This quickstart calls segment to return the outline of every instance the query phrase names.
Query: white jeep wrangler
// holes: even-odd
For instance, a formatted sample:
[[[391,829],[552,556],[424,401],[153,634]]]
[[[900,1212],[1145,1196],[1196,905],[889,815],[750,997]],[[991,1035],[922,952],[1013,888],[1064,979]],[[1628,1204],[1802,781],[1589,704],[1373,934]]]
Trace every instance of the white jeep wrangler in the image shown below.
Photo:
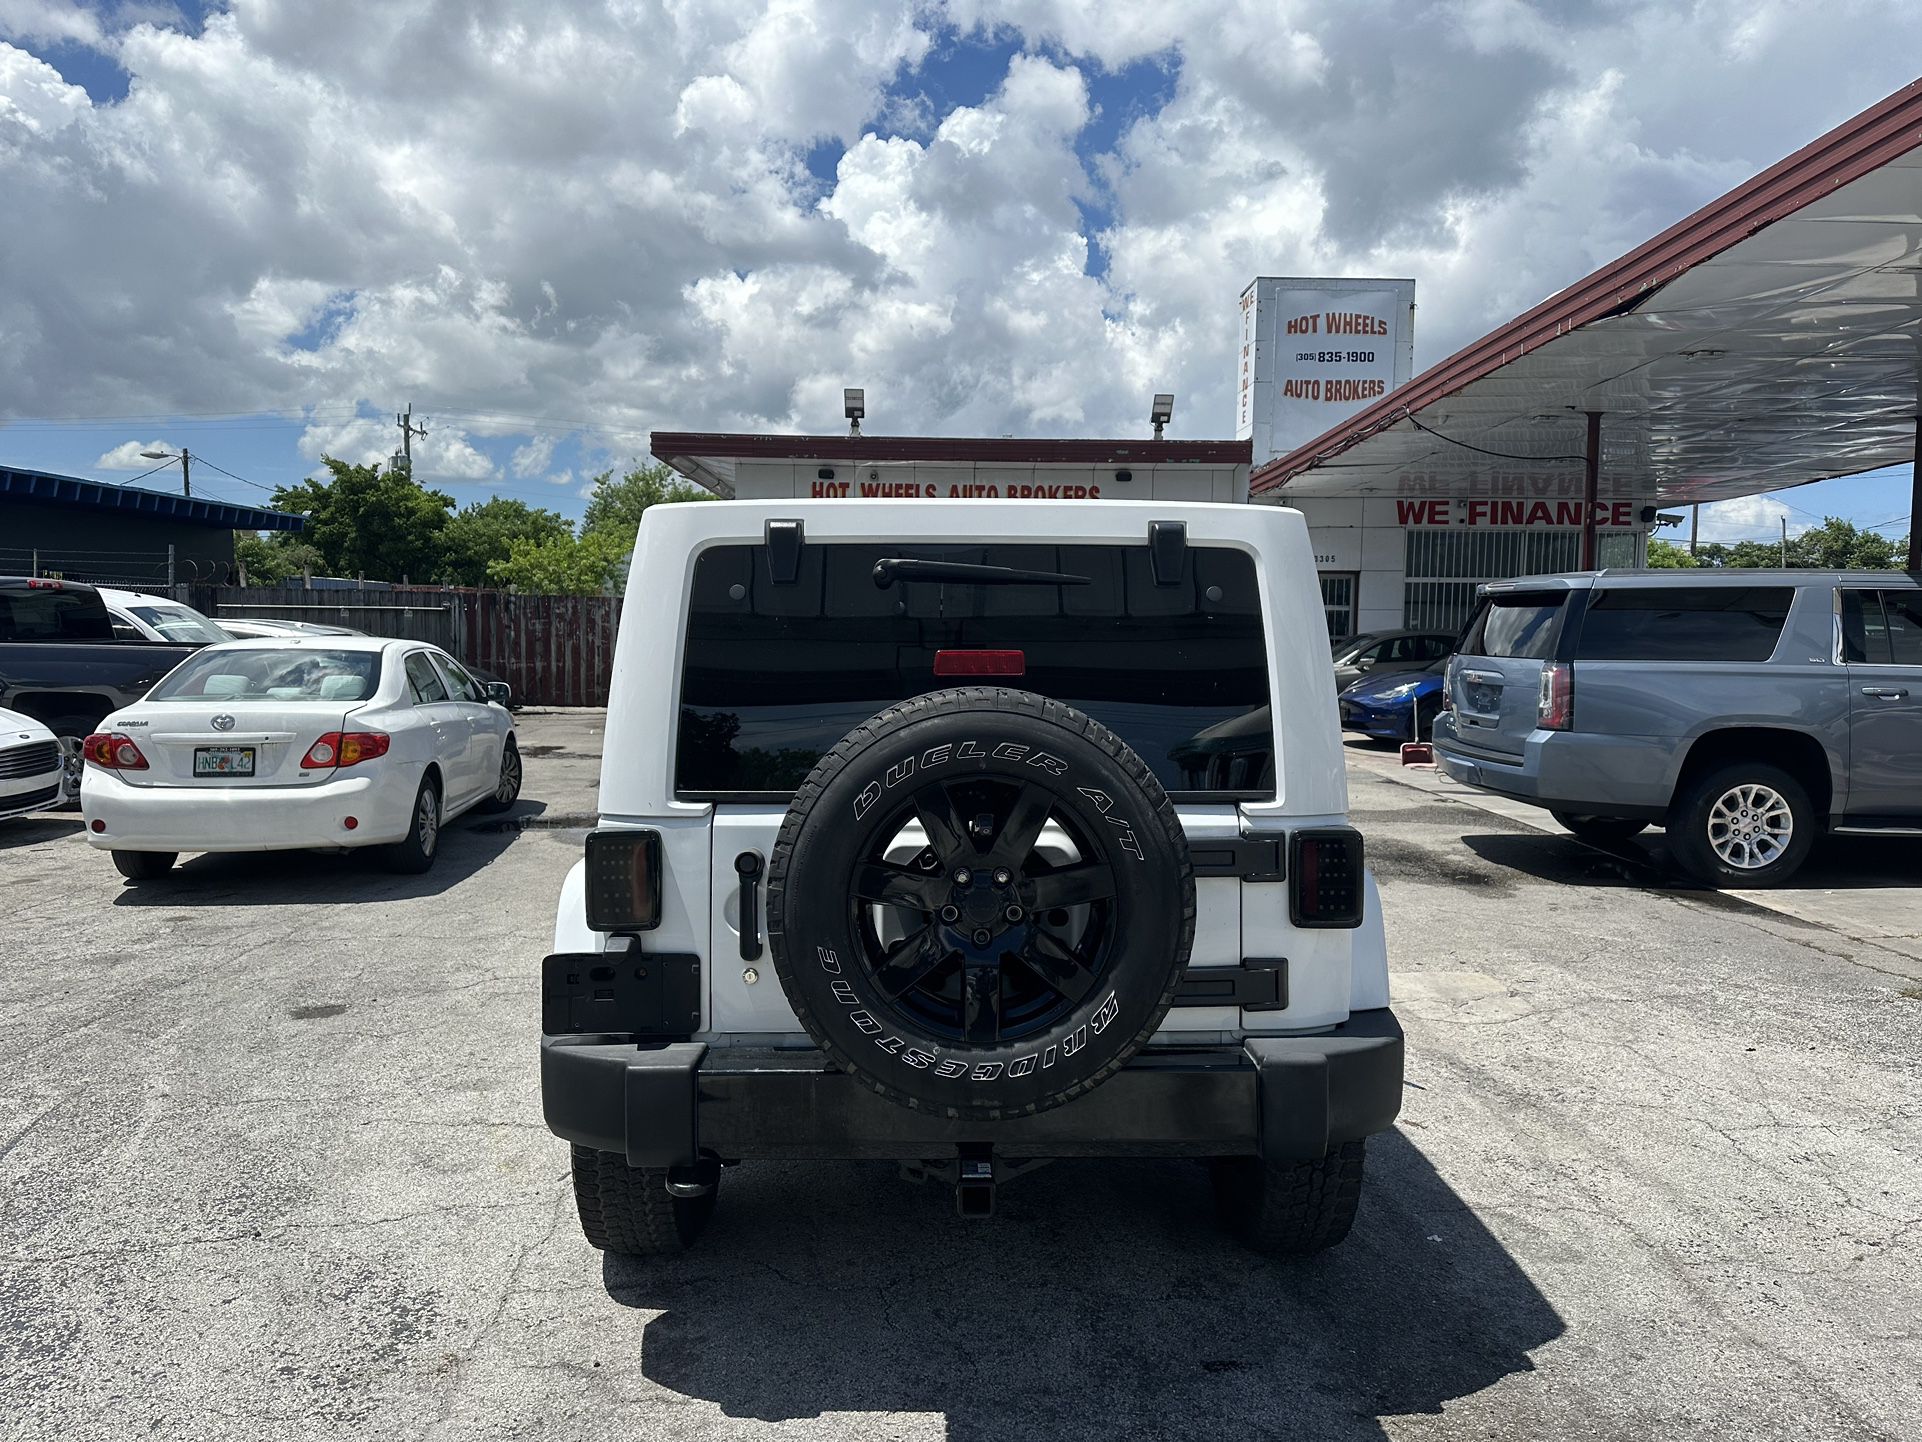
[[[565,884],[542,980],[542,1086],[547,1126],[571,1144],[580,1222],[594,1246],[637,1255],[689,1246],[712,1210],[723,1166],[760,1159],[893,1159],[951,1183],[962,1215],[990,1214],[998,1182],[1047,1158],[1185,1156],[1210,1162],[1223,1221],[1258,1249],[1300,1255],[1340,1242],[1356,1214],[1366,1137],[1394,1121],[1402,1089],[1402,1036],[1389,1004],[1379,898],[1346,815],[1346,786],[1322,610],[1305,523],[1287,509],[1146,502],[781,500],[660,505],[641,523],[614,668],[597,826]]]

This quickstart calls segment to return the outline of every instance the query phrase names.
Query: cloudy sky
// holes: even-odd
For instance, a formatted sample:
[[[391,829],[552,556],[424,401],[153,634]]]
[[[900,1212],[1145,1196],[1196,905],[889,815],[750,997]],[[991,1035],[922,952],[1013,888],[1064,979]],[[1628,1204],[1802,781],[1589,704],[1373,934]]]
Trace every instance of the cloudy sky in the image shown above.
[[[196,468],[197,489],[241,500],[312,471],[322,453],[369,461],[395,449],[394,410],[410,400],[427,421],[416,472],[465,499],[509,493],[575,513],[586,475],[644,454],[650,428],[837,430],[841,386],[864,385],[875,433],[1134,435],[1156,388],[1178,393],[1176,436],[1231,435],[1236,296],[1256,273],[1417,276],[1416,369],[1433,363],[1915,77],[1922,11],[1914,2],[1370,0],[937,0],[895,5],[844,0],[384,0],[380,3],[0,0],[0,461],[125,480],[150,466],[137,451],[184,444],[233,475]],[[1869,524],[1906,513],[1906,475],[1840,482],[1784,495],[1795,523],[1832,509]],[[1715,531],[1773,531],[1777,503],[1752,501],[1719,518]]]

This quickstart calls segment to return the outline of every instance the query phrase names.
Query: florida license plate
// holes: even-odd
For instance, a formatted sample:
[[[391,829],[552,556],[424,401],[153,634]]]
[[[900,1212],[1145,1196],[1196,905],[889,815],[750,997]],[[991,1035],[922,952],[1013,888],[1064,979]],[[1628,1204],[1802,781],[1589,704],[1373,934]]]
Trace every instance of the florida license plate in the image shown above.
[[[204,747],[194,749],[194,776],[226,776],[249,777],[255,775],[255,747]]]

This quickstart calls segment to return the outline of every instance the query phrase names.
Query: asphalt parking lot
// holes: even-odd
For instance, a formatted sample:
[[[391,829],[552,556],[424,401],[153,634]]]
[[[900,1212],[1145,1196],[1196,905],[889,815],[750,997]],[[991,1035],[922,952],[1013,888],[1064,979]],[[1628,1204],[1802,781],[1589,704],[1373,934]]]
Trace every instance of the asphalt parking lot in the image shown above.
[[[1350,1241],[1304,1266],[1260,1262],[1215,1231],[1200,1169],[1165,1163],[1060,1163],[1010,1185],[991,1223],[956,1221],[946,1195],[879,1166],[760,1165],[729,1172],[713,1227],[689,1258],[645,1268],[593,1253],[575,1228],[564,1151],[539,1122],[535,986],[557,889],[593,810],[599,716],[525,712],[526,799],[510,820],[457,822],[432,873],[395,878],[352,856],[194,857],[161,885],[127,885],[68,819],[0,824],[7,964],[0,972],[0,1217],[0,1435],[10,1438],[1158,1438],[1913,1438],[1922,1407],[1922,953],[1921,846],[1838,852],[1798,894],[1757,901],[1670,888],[1656,837],[1607,854],[1480,804],[1358,748],[1351,757],[1352,807],[1381,882],[1410,1065],[1401,1124],[1370,1145],[1370,1186]]]

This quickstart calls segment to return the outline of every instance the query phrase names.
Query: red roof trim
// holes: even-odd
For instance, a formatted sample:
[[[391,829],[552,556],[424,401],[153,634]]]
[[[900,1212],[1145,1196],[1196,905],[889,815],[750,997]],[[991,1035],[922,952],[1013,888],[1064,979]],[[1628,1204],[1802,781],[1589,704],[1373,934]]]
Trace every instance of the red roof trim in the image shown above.
[[[652,454],[663,462],[679,457],[864,462],[985,462],[1015,464],[1183,464],[1250,465],[1252,458],[1251,440],[1211,441],[1104,439],[1045,440],[1032,438],[839,436],[654,432],[650,438]]]
[[[1267,491],[1346,450],[1385,425],[1447,397],[1570,330],[1642,301],[1649,293],[1760,230],[1922,145],[1922,80],[1914,81],[1628,253],[1467,347],[1314,440],[1260,467],[1251,478],[1251,491]]]

